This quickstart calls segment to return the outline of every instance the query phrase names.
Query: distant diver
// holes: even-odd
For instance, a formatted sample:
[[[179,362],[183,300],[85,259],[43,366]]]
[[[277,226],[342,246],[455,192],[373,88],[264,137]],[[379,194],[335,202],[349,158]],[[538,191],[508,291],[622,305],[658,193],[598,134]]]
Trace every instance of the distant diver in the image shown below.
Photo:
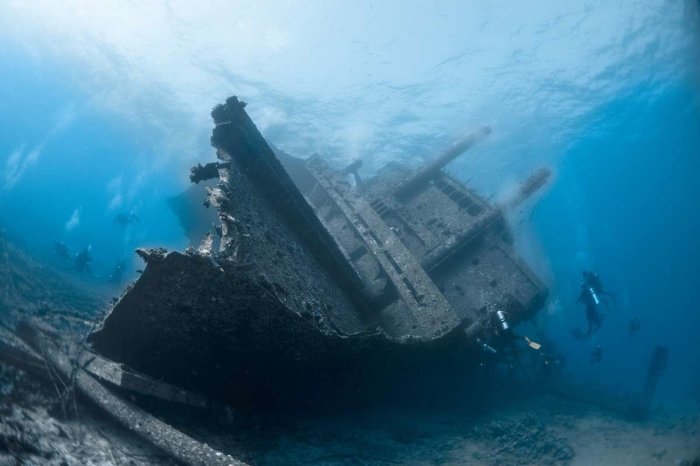
[[[639,318],[635,318],[630,321],[629,328],[629,334],[633,336],[637,334],[640,329],[640,322]]]
[[[548,378],[554,376],[560,376],[566,364],[567,360],[566,355],[558,349],[557,344],[545,336],[541,344],[542,344],[541,349],[533,360],[534,367],[538,372],[541,377]]]
[[[112,271],[109,276],[109,282],[117,284],[121,282],[125,273],[126,265],[124,260],[122,260],[117,263]]]
[[[577,338],[585,339],[600,329],[602,325],[603,315],[597,310],[602,302],[609,308],[609,302],[602,297],[609,296],[615,301],[614,294],[608,292],[603,289],[602,284],[597,273],[593,272],[583,271],[582,276],[581,292],[577,300],[585,305],[585,309],[588,326],[588,331],[584,334],[580,329],[573,329],[571,334]]]
[[[557,351],[549,351],[541,354],[543,355],[540,359],[540,370],[542,375],[549,376],[553,374],[560,375],[566,364],[567,360],[566,355]]]
[[[596,344],[593,349],[591,353],[591,357],[590,362],[592,364],[600,363],[602,360],[603,351],[601,346],[600,344]]]
[[[608,302],[600,297],[609,296],[616,304],[615,295],[604,290],[598,274],[595,272],[582,271],[582,291],[587,290],[598,306],[602,302],[609,306]]]
[[[54,244],[54,248],[56,255],[68,263],[71,259],[71,251],[69,247],[62,241],[61,241]]]
[[[121,213],[117,214],[114,219],[113,224],[120,227],[124,228],[131,224],[135,223],[140,221],[139,217],[133,212],[128,213],[130,214]]]
[[[90,265],[92,261],[91,246],[87,245],[81,252],[75,254],[74,263],[75,269],[79,272],[91,272]]]

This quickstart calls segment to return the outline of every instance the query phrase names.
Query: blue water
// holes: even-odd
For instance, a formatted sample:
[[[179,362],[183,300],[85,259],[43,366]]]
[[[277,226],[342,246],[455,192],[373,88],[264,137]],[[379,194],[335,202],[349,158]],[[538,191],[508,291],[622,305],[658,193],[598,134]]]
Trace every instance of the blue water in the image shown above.
[[[185,247],[188,243],[164,200],[188,187],[188,166],[215,159],[208,144],[211,107],[233,93],[248,101],[250,114],[270,141],[301,157],[317,152],[338,165],[362,157],[367,175],[391,159],[415,166],[470,129],[487,122],[495,128],[491,139],[448,167],[450,171],[496,201],[503,198],[523,178],[540,166],[550,166],[556,176],[543,193],[510,216],[520,253],[550,286],[551,297],[535,326],[555,340],[569,357],[567,372],[619,392],[639,390],[652,349],[660,343],[669,347],[670,367],[659,388],[659,399],[672,406],[684,406],[689,394],[700,394],[700,315],[696,298],[700,292],[700,183],[700,2],[687,0],[538,2],[525,6],[507,2],[401,3],[355,2],[330,6],[312,2],[268,4],[242,3],[235,8],[219,1],[200,6],[171,2],[140,4],[0,2],[0,224],[33,253],[54,265],[53,243],[63,241],[76,251],[90,244],[95,257],[94,274],[105,278],[116,263],[126,258],[131,271],[141,266],[131,252],[138,246]],[[585,327],[583,308],[575,303],[582,269],[595,269],[618,300],[606,313],[603,327],[592,340],[582,342],[570,337],[571,327]],[[115,215],[133,213],[141,220],[124,228],[114,225]],[[595,343],[605,348],[602,364],[589,365],[590,350]],[[642,325],[638,336],[630,337],[627,324],[636,316]]]
[[[681,398],[691,390],[697,393],[700,370],[700,343],[695,336],[700,320],[697,310],[697,297],[700,281],[697,265],[700,261],[700,211],[696,205],[700,198],[695,174],[700,167],[700,113],[696,88],[690,83],[679,83],[670,87],[652,101],[637,97],[649,89],[640,89],[632,95],[618,98],[602,107],[598,119],[586,129],[594,135],[571,147],[560,169],[556,185],[533,215],[534,229],[546,252],[553,277],[552,286],[563,309],[564,316],[555,315],[545,323],[560,335],[578,318],[580,327],[584,327],[583,315],[575,315],[581,308],[572,305],[579,291],[580,270],[598,270],[610,289],[616,291],[618,304],[607,311],[603,327],[590,344],[582,345],[577,341],[565,339],[567,352],[580,366],[580,373],[611,386],[632,389],[643,380],[647,362],[655,345],[667,345],[671,353],[669,373],[659,391],[673,398]],[[603,345],[605,363],[592,369],[588,363],[590,345],[595,343]],[[628,324],[634,316],[640,318],[641,330],[634,338],[629,335]],[[603,135],[595,136],[597,125],[612,125]]]

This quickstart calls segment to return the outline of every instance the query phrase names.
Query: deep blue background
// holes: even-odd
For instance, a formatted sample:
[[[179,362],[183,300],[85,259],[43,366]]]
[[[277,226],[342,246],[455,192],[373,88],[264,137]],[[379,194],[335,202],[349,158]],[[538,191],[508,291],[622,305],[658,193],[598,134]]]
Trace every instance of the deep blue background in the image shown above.
[[[670,350],[669,376],[662,380],[660,391],[676,399],[700,390],[700,352],[698,298],[700,287],[700,186],[697,177],[700,166],[700,110],[697,85],[689,81],[665,89],[659,94],[656,89],[638,89],[605,105],[583,131],[588,136],[571,146],[558,169],[556,183],[532,215],[536,230],[551,265],[553,293],[561,300],[561,315],[540,318],[565,346],[579,374],[617,388],[632,389],[642,384],[648,360],[655,345],[667,345]],[[598,270],[605,285],[617,294],[617,304],[606,311],[603,329],[585,344],[566,336],[570,327],[585,328],[583,306],[574,304],[579,291],[580,270]],[[598,366],[588,364],[590,348],[597,343],[604,347],[604,362]],[[628,322],[635,317],[641,320],[641,331],[633,338],[628,333]]]

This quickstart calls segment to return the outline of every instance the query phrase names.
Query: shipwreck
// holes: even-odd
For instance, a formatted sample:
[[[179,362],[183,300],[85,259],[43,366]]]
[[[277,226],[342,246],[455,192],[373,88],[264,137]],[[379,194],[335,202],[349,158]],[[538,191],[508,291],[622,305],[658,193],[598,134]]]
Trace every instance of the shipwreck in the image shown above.
[[[546,182],[549,172],[544,168],[528,179],[508,205],[492,205],[443,170],[444,166],[490,134],[490,127],[479,129],[416,171],[391,163],[367,180],[360,179],[357,161],[344,170],[333,170],[318,155],[302,160],[271,149],[246,112],[244,103],[233,97],[212,111],[215,126],[211,141],[219,161],[192,168],[191,181],[208,183],[205,203],[217,220],[198,247],[182,252],[157,249],[137,251],[147,264],[142,274],[114,306],[100,328],[88,338],[93,352],[153,378],[239,408],[303,405],[341,400],[347,403],[396,395],[391,387],[409,391],[422,380],[448,377],[466,370],[481,344],[497,352],[500,331],[532,316],[542,307],[548,292],[543,284],[515,253],[504,211],[522,201]]]

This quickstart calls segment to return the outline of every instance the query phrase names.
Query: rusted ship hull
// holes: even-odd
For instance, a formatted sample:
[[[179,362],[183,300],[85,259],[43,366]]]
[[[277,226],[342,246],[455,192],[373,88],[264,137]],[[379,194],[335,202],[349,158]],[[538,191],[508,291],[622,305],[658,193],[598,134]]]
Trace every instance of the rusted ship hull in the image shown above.
[[[547,290],[510,249],[503,213],[445,175],[439,168],[461,152],[453,149],[403,184],[398,177],[354,188],[316,159],[280,162],[245,112],[243,103],[233,97],[212,112],[216,126],[212,138],[220,162],[193,169],[193,181],[218,178],[205,203],[219,211],[218,237],[207,236],[200,247],[183,253],[159,250],[139,251],[147,263],[144,273],[116,304],[101,328],[89,337],[96,352],[148,375],[240,407],[374,400],[409,392],[408,385],[459,388],[478,352],[477,337],[492,340],[501,338],[493,319],[497,310],[506,312],[513,323],[532,316],[542,304]],[[421,217],[423,208],[446,222]]]
[[[112,360],[121,362],[138,371],[241,408],[257,408],[317,404],[388,399],[423,383],[418,377],[436,378],[441,374],[453,374],[453,385],[473,366],[473,354],[460,328],[438,339],[427,342],[397,342],[378,332],[350,335],[320,330],[311,316],[302,316],[290,311],[274,293],[280,293],[254,270],[223,264],[214,267],[207,258],[174,252],[162,257],[151,257],[142,277],[105,322],[105,329],[91,337],[95,350]]]

